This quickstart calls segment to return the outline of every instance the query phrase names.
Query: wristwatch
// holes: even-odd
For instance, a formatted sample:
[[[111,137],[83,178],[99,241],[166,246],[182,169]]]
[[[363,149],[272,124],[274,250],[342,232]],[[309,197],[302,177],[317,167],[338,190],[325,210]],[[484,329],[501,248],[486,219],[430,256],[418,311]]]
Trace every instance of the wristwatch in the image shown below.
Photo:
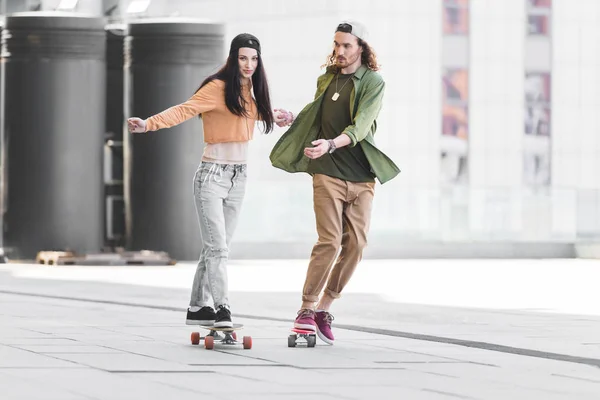
[[[328,140],[329,146],[329,148],[328,153],[332,153],[336,150],[336,146],[334,140]]]

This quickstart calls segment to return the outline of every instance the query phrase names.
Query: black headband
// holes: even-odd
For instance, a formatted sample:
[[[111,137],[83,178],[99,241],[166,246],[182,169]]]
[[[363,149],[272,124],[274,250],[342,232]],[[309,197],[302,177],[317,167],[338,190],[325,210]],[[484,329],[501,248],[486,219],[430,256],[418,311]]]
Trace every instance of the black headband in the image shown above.
[[[230,52],[239,50],[241,48],[245,47],[255,49],[260,55],[261,51],[260,41],[253,35],[247,33],[243,33],[238,35],[232,40],[230,48]]]

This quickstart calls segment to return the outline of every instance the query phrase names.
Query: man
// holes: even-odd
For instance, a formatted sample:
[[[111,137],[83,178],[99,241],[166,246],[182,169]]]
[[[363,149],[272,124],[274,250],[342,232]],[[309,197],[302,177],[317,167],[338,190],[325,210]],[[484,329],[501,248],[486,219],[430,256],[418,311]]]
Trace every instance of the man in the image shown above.
[[[273,165],[288,172],[307,172],[313,176],[314,203],[318,240],[313,249],[303,290],[302,305],[295,322],[295,327],[315,331],[325,343],[334,344],[334,336],[330,327],[334,317],[328,312],[334,300],[338,298],[354,272],[366,245],[376,178],[383,184],[399,174],[397,166],[375,146],[373,137],[376,130],[376,120],[382,105],[385,83],[379,74],[376,55],[366,41],[366,32],[363,26],[354,22],[345,22],[337,26],[334,38],[334,49],[328,60],[325,73],[318,78],[314,101],[306,106],[295,119],[290,111],[276,110],[276,121],[279,126],[291,125],[272,150],[270,158]]]

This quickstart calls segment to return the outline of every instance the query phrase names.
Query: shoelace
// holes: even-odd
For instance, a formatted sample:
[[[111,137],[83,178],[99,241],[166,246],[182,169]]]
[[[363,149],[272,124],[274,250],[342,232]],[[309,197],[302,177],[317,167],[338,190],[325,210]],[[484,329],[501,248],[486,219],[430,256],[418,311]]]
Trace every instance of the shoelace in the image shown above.
[[[314,312],[311,310],[307,309],[303,309],[297,312],[299,317],[312,316],[314,315]]]
[[[226,313],[231,314],[229,307],[228,307],[224,305],[218,307],[218,311],[228,312]]]
[[[331,325],[335,318],[334,319],[333,315],[328,312],[324,312],[324,318],[326,322],[330,325]]]

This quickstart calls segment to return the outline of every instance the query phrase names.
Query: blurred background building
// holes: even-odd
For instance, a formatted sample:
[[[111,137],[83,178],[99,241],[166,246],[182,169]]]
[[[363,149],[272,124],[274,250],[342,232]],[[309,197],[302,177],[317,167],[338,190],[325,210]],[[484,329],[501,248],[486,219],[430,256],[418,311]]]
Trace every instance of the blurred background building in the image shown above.
[[[4,14],[29,10],[37,11],[60,10],[104,16],[107,24],[123,24],[158,18],[175,21],[192,18],[224,24],[223,54],[205,69],[206,75],[195,77],[198,84],[224,62],[231,38],[241,32],[250,32],[260,38],[274,106],[297,112],[312,99],[320,69],[331,49],[335,26],[344,19],[357,19],[368,25],[371,43],[378,55],[387,87],[376,138],[378,144],[403,170],[395,180],[377,187],[367,257],[568,257],[576,255],[576,245],[600,240],[600,143],[598,111],[600,104],[600,0],[297,0],[79,0],[6,0],[0,3]],[[231,257],[307,257],[316,237],[309,175],[290,175],[270,166],[268,154],[284,129],[278,129],[270,135],[256,135],[251,147],[249,182],[245,201]],[[119,193],[108,217],[113,242],[125,234],[124,200]],[[190,191],[190,200],[178,205],[193,210],[191,194],[192,167],[182,179]],[[120,95],[108,92],[107,104],[122,104]],[[200,162],[202,145],[188,149]],[[112,143],[118,157],[120,144]]]

